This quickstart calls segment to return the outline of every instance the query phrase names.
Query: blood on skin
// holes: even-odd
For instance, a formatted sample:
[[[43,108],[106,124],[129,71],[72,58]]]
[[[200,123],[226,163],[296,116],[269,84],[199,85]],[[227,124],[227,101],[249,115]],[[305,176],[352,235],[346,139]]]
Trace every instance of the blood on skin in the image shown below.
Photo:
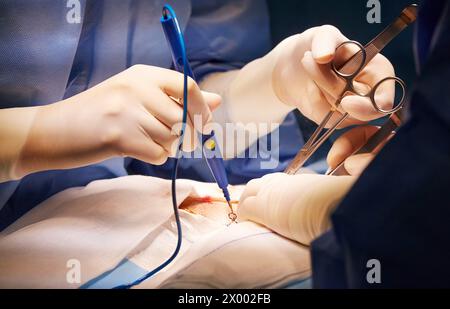
[[[192,198],[195,200],[199,203],[211,203],[213,202],[213,198],[210,196],[206,196],[202,197]]]
[[[181,209],[187,208],[194,205],[199,204],[204,204],[221,203],[225,203],[226,205],[227,201],[223,198],[220,198],[208,196],[198,197],[189,196],[184,200],[180,206]],[[232,204],[236,204],[239,202],[237,201],[231,201]]]

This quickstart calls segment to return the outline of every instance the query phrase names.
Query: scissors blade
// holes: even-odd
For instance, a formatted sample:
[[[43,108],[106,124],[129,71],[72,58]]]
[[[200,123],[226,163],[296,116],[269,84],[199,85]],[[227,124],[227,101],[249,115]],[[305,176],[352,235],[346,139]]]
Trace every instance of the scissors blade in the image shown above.
[[[315,152],[331,135],[336,129],[338,127],[348,118],[349,114],[345,113],[338,121],[334,123],[332,127],[331,127],[322,135],[315,140],[309,139],[307,144],[311,145],[308,147],[303,147],[300,151],[294,158],[288,166],[284,172],[290,175],[295,175],[299,170],[305,163]]]
[[[414,23],[417,17],[417,5],[413,4],[405,8],[397,19],[376,37],[372,41],[367,44],[367,46],[373,45],[376,49],[380,51],[391,42],[393,38],[394,38],[400,33],[408,26],[413,23]]]
[[[288,166],[285,170],[284,173],[288,174],[289,175],[295,175],[304,164],[309,158],[311,156],[310,152],[306,149],[302,148]]]
[[[401,123],[401,117],[400,112],[397,112],[392,115],[380,129],[370,138],[368,140],[365,145],[358,150],[355,154],[361,154],[373,152],[379,145],[381,143],[387,139],[394,131],[400,127]]]
[[[414,23],[417,17],[417,5],[413,4],[405,8],[397,18],[373,39],[369,43],[365,45],[364,49],[366,53],[366,58],[363,68],[379,53],[398,35],[411,24]],[[362,62],[362,51],[359,51],[346,62],[337,68],[341,73],[350,74],[356,71]]]

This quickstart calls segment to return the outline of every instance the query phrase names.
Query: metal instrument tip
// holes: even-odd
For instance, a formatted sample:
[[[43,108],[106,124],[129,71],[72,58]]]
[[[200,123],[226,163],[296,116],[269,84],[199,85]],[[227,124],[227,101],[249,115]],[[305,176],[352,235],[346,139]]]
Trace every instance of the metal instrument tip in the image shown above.
[[[230,214],[229,212],[228,217],[231,221],[231,223],[235,223],[237,219],[237,215],[234,211],[232,205],[230,201],[227,201],[227,203],[230,209]]]

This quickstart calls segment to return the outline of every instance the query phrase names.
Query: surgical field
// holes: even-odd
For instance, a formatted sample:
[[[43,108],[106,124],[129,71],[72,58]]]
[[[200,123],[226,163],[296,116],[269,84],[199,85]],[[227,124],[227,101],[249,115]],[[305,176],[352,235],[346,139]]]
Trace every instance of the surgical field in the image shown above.
[[[52,197],[29,212],[0,234],[0,288],[110,288],[133,281],[159,265],[172,254],[177,242],[177,231],[172,206],[170,181],[157,178],[140,176],[129,176],[115,179],[95,181],[85,187],[68,189]],[[329,227],[329,213],[334,206],[322,195],[311,196],[306,195],[294,215],[303,218],[304,231],[287,232],[279,234],[264,226],[239,218],[237,223],[231,223],[228,217],[229,208],[219,188],[214,184],[202,183],[189,180],[178,180],[177,185],[177,195],[182,225],[183,239],[180,255],[167,268],[140,284],[136,288],[274,288],[285,287],[310,277],[311,269],[308,244],[316,235]],[[239,215],[239,201],[245,186],[230,186],[233,207]],[[331,180],[323,175],[303,175],[305,182],[317,187],[317,183],[323,183]],[[80,278],[73,277],[73,264],[80,268]],[[274,229],[281,224],[282,217],[272,219]],[[306,192],[318,191],[313,187]]]

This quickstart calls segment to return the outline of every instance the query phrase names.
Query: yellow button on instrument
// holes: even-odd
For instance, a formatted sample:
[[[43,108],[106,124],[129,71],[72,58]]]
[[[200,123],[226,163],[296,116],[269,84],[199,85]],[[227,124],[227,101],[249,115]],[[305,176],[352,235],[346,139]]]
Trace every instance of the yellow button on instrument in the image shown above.
[[[216,144],[214,140],[212,139],[208,139],[210,140],[207,140],[204,144],[205,147],[210,150],[214,150],[216,146]]]

